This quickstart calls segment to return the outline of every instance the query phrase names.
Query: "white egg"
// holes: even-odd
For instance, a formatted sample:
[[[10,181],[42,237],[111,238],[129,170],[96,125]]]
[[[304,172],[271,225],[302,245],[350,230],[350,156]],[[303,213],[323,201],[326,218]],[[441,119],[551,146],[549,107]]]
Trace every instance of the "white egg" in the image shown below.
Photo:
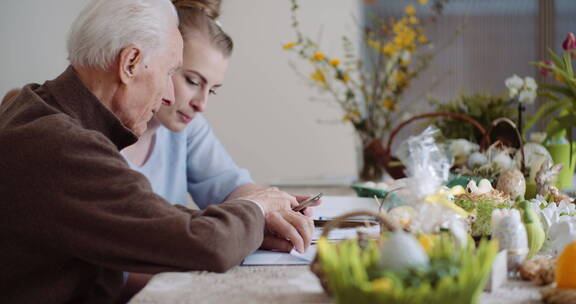
[[[480,195],[481,194],[487,193],[493,190],[494,190],[490,181],[486,179],[481,179],[478,185],[478,189]]]
[[[389,238],[385,240],[381,247],[380,265],[382,269],[391,270],[396,270],[408,268],[424,267],[428,266],[430,262],[428,256],[416,238],[412,235],[403,231],[399,231],[392,234]]]
[[[472,168],[486,164],[488,162],[488,158],[483,154],[479,152],[474,152],[469,156],[468,161],[467,163],[468,167]]]
[[[389,187],[387,186],[389,185],[384,182],[380,182],[376,184],[375,187],[377,189],[383,190],[387,191]]]
[[[369,182],[366,182],[360,185],[363,187],[368,188],[375,188],[376,186],[377,185],[373,182],[371,181],[367,181]]]
[[[496,163],[501,169],[509,169],[513,167],[514,163],[512,159],[508,154],[500,152],[501,153],[495,153],[497,154],[493,157],[492,162]]]
[[[471,179],[467,185],[466,189],[468,193],[477,193],[478,191],[478,187],[476,181],[472,180]]]

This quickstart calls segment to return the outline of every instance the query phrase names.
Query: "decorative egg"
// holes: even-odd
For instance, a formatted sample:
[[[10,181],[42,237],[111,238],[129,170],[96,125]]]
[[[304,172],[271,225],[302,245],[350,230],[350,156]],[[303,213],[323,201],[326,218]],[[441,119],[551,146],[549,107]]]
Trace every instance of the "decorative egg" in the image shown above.
[[[468,183],[467,188],[466,190],[470,193],[477,194],[483,194],[488,193],[494,190],[489,180],[485,179],[483,179],[477,184],[476,185],[476,181],[472,180]]]
[[[375,188],[377,184],[372,181],[368,181],[366,182],[365,182],[359,185],[360,186],[367,188]]]
[[[403,229],[408,229],[411,222],[416,212],[414,208],[410,206],[405,205],[399,206],[394,208],[388,212],[388,218],[394,222],[397,225]]]
[[[506,153],[504,152],[498,152],[492,157],[492,162],[496,163],[501,169],[509,169],[513,167],[514,165],[512,158]]]
[[[428,256],[416,238],[412,235],[402,231],[393,233],[388,239],[386,239],[381,246],[380,267],[384,270],[398,270],[408,268],[424,267],[428,266],[430,262]]]
[[[389,189],[389,187],[387,183],[383,182],[378,182],[380,183],[376,183],[375,186],[376,189],[388,191]]]
[[[525,259],[529,252],[527,234],[524,225],[521,221],[519,212],[516,210],[511,210],[516,212],[510,214],[502,217],[496,224],[496,226],[493,232],[493,238],[499,239],[499,245],[501,250],[507,250],[507,254],[508,270],[511,271],[515,270]]]
[[[487,163],[488,163],[488,158],[483,154],[479,152],[473,152],[469,157],[467,163],[468,167],[473,168],[479,166],[481,166]]]
[[[515,199],[519,196],[524,196],[526,191],[526,182],[524,177],[520,170],[516,169],[509,169],[502,172],[501,173],[497,183],[496,189],[501,191],[509,195],[511,199]]]
[[[572,290],[576,289],[576,265],[573,263],[576,258],[576,242],[572,242],[568,245],[567,245],[558,258],[555,273],[555,279],[558,289]],[[572,298],[569,302],[573,302]]]

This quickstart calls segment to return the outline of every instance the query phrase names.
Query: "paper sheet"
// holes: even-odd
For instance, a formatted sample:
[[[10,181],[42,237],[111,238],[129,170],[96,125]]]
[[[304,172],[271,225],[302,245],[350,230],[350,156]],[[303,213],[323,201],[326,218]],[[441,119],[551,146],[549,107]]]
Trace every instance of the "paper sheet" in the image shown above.
[[[330,219],[352,211],[366,210],[370,211],[377,212],[379,207],[375,200],[371,198],[365,198],[341,196],[323,196],[321,206],[313,207],[314,219]],[[262,250],[258,250],[245,258],[241,265],[244,266],[270,265],[307,265],[311,263],[316,253],[316,245],[311,245],[307,252],[301,254],[294,250],[290,253],[277,252]],[[379,225],[374,226],[358,228],[334,229],[329,233],[328,240],[336,241],[357,237],[357,229],[361,229],[366,232],[375,234],[379,233]],[[314,230],[312,243],[314,243],[319,239],[322,232],[322,228],[318,227]]]
[[[337,241],[357,237],[357,231],[360,230],[367,233],[372,234],[378,234],[380,231],[380,227],[378,225],[374,226],[357,228],[335,229],[331,230],[328,236],[328,240],[333,241]],[[322,228],[315,228],[313,235],[313,239],[312,242],[317,242],[322,234]]]
[[[379,206],[373,198],[367,198],[344,196],[325,196],[321,198],[321,203],[319,206],[311,207],[314,215],[313,218],[318,219],[333,218],[354,211],[367,211],[378,212]]]
[[[314,258],[316,254],[316,245],[311,245],[305,253],[301,254],[293,249],[290,253],[278,252],[263,250],[258,250],[253,253],[245,258],[241,265],[244,266],[251,266],[274,265],[307,265],[311,263]]]
[[[322,234],[322,228],[316,228],[313,234],[312,244],[305,253],[300,253],[293,249],[290,253],[279,252],[263,250],[258,250],[245,258],[241,265],[246,266],[280,265],[308,265],[314,260],[317,249],[315,244]],[[379,234],[379,226],[373,226],[371,227],[339,229],[333,229],[328,236],[328,240],[335,241],[357,237],[357,230],[361,230],[367,233],[375,234]]]

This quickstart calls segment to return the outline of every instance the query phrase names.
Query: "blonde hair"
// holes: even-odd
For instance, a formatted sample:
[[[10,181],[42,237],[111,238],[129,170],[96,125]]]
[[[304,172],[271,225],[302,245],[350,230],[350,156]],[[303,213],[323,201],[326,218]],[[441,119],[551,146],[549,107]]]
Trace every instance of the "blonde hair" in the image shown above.
[[[105,70],[114,61],[121,50],[132,44],[141,47],[145,61],[157,54],[165,45],[169,27],[177,25],[178,21],[176,10],[169,0],[91,0],[83,9],[72,24],[67,41],[68,59],[72,65],[91,67],[99,67]]]
[[[220,14],[221,0],[171,0],[176,8],[180,22],[179,27],[184,40],[187,41],[193,33],[199,33],[205,35],[216,48],[221,51],[224,56],[228,57],[232,54],[233,48],[233,42],[229,35],[224,32],[218,21]]]

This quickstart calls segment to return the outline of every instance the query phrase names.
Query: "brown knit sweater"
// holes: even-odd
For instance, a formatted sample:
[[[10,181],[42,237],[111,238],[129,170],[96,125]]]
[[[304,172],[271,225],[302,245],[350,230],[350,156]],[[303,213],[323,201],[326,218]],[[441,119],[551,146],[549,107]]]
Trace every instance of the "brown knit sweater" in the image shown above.
[[[259,207],[249,202],[223,203],[200,212],[173,206],[153,193],[146,178],[128,167],[119,150],[135,142],[136,138],[81,82],[73,68],[69,68],[57,78],[42,85],[33,84],[26,86],[18,96],[0,107],[0,218],[0,303],[112,303],[123,286],[123,271],[147,273],[186,270],[204,270],[222,272],[239,263],[248,254],[260,246],[263,237],[264,219]]]

